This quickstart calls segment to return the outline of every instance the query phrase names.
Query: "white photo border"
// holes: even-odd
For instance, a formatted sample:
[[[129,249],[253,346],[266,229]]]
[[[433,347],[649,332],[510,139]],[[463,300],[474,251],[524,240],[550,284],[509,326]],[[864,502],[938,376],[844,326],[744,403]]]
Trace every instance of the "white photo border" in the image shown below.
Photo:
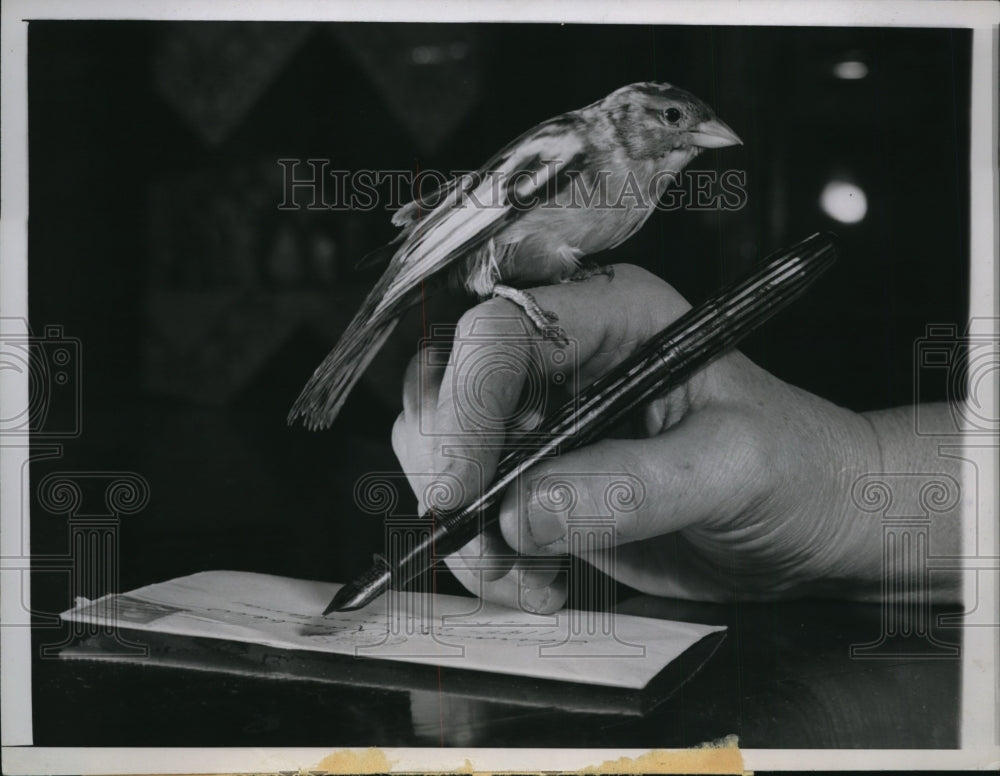
[[[970,316],[997,321],[998,253],[997,115],[999,6],[989,2],[933,0],[796,2],[731,0],[700,2],[557,0],[530,3],[499,0],[472,3],[383,0],[379,2],[260,0],[256,2],[124,0],[6,0],[0,29],[2,89],[2,168],[0,172],[0,318],[27,319],[27,25],[27,19],[419,21],[481,22],[485,21],[790,26],[879,26],[972,28],[972,59],[970,175]],[[220,748],[216,749],[48,748],[32,746],[30,623],[22,602],[30,601],[28,505],[24,498],[28,442],[9,444],[0,438],[0,583],[0,658],[2,662],[2,752],[7,774],[79,773],[92,774],[273,772],[315,768],[331,751],[317,748]],[[1000,634],[995,628],[967,628],[964,634],[961,747],[955,750],[740,750],[745,770],[988,768],[999,761],[997,656]],[[433,749],[382,749],[393,770],[440,771],[463,769],[502,771],[576,770],[625,756],[638,757],[647,750]],[[981,482],[966,512],[965,537],[978,536],[978,554],[999,559],[996,479]],[[13,417],[27,405],[28,374],[0,369],[0,417]],[[963,451],[983,473],[998,471],[997,445],[977,442]],[[997,591],[978,589],[980,604],[987,603],[997,619]],[[977,395],[996,404],[998,388],[995,382]],[[967,600],[974,600],[975,571],[966,573]]]

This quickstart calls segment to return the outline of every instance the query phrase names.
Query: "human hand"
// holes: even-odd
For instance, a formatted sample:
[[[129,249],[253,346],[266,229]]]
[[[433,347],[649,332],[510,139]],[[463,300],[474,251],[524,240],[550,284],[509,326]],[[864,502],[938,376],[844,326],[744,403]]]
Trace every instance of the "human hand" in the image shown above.
[[[626,584],[646,593],[701,600],[762,599],[811,595],[875,599],[880,591],[882,546],[879,522],[852,503],[851,487],[861,475],[882,470],[879,431],[871,420],[782,382],[734,351],[714,361],[682,386],[645,406],[636,438],[604,440],[535,466],[503,497],[498,532],[487,532],[447,560],[460,582],[484,599],[541,612],[554,611],[565,603],[565,579],[557,571],[532,568],[526,557],[560,555],[573,551],[571,515],[602,515],[613,528],[613,547],[579,551],[583,558]],[[599,276],[581,283],[542,287],[531,291],[543,308],[555,311],[564,330],[576,339],[576,364],[560,364],[552,356],[556,343],[525,340],[517,308],[497,298],[467,311],[457,327],[456,343],[475,335],[475,358],[465,358],[456,345],[446,366],[410,364],[404,384],[404,409],[393,430],[393,447],[414,488],[430,473],[462,483],[460,503],[469,503],[491,479],[502,450],[495,442],[512,432],[510,419],[536,423],[539,417],[523,418],[524,370],[483,369],[483,364],[521,363],[532,356],[547,375],[576,368],[576,385],[588,385],[690,307],[669,285],[638,267],[618,265],[613,282]],[[604,496],[610,476],[618,473],[639,484],[634,503],[610,515]]]

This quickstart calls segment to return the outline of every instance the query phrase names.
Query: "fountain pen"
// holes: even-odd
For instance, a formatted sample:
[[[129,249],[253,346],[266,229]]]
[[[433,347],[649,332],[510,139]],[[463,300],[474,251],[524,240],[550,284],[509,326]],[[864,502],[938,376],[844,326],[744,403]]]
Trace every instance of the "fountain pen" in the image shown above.
[[[634,353],[547,417],[528,439],[513,442],[510,451],[500,459],[492,484],[470,504],[456,510],[427,512],[428,534],[391,560],[377,554],[372,567],[339,590],[322,614],[363,608],[391,587],[398,587],[431,568],[437,562],[460,548],[499,518],[499,504],[505,490],[526,470],[555,454],[581,447],[603,436],[632,411],[688,380],[694,373],[725,352],[800,295],[836,260],[836,237],[827,233],[817,233],[764,259],[759,268],[746,279],[727,288],[687,312],[642,345]]]

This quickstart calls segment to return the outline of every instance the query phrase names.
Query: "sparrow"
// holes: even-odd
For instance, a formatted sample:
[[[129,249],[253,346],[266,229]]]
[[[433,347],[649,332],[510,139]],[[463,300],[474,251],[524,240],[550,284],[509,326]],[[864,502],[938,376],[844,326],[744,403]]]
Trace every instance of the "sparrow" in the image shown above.
[[[583,267],[581,257],[620,245],[643,226],[663,193],[689,162],[704,150],[743,144],[739,137],[698,97],[665,82],[639,82],[622,87],[594,103],[541,122],[504,147],[476,172],[456,176],[438,190],[408,203],[395,212],[391,222],[402,230],[380,253],[391,255],[388,265],[335,347],[313,373],[289,412],[289,425],[301,416],[308,429],[324,429],[333,422],[352,388],[395,327],[402,313],[419,301],[423,282],[440,274],[480,299],[498,295],[517,304],[544,335],[565,343],[554,313],[540,309],[532,296],[519,288],[583,279],[597,272],[611,274],[608,268]]]

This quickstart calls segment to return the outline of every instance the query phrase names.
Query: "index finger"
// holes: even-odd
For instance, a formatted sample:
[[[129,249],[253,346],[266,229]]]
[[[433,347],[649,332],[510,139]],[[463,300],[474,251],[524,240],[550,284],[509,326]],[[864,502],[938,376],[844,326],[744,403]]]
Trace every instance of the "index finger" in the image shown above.
[[[504,299],[492,299],[471,309],[460,320],[442,377],[435,407],[421,427],[433,431],[425,437],[436,450],[464,448],[480,463],[486,479],[491,478],[510,429],[529,428],[540,418],[553,391],[572,395],[631,354],[636,348],[689,308],[688,303],[665,282],[635,265],[616,266],[614,281],[600,275],[587,281],[540,287],[531,291],[541,308],[555,312],[569,340],[568,347],[541,337],[517,306]]]

